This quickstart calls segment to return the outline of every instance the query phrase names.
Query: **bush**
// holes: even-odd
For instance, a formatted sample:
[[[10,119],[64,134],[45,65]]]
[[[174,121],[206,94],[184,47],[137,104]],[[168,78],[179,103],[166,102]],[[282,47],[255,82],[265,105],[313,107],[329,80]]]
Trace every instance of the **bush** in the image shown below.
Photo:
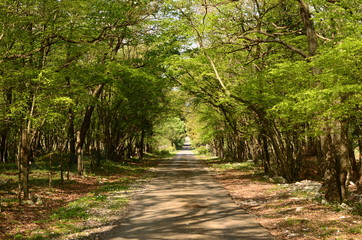
[[[203,155],[209,154],[210,152],[206,146],[201,146],[197,148],[197,150],[198,154]]]

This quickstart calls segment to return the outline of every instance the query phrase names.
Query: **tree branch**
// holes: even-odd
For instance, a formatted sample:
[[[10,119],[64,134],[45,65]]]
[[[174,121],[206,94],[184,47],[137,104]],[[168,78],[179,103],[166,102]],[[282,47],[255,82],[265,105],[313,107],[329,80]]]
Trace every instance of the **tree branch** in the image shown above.
[[[302,50],[280,39],[273,34],[268,33],[260,31],[253,31],[253,32],[257,33],[273,38],[271,39],[256,39],[250,38],[244,35],[242,38],[251,42],[264,43],[276,43],[280,44],[293,51],[297,53],[305,58],[309,58],[311,56]],[[253,33],[252,32],[248,32],[251,33]]]

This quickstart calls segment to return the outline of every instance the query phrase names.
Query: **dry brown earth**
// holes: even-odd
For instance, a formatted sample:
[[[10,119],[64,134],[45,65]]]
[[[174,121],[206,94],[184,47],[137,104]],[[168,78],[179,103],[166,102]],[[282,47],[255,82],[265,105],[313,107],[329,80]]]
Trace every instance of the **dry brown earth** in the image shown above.
[[[322,239],[345,240],[357,240],[362,239],[362,217],[354,215],[337,205],[322,204],[314,200],[308,200],[308,194],[301,192],[294,192],[284,188],[282,184],[264,182],[261,174],[255,174],[255,170],[224,170],[217,168],[217,164],[213,164],[213,170],[216,171],[215,177],[230,193],[235,202],[239,204],[241,208],[256,216],[256,219],[278,239],[299,240],[316,240]]]

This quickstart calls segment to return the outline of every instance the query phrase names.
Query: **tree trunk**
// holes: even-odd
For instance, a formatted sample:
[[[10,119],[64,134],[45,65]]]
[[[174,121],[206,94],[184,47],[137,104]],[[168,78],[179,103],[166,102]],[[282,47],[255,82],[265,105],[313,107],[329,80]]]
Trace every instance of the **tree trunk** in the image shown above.
[[[324,158],[326,168],[325,170],[324,177],[324,181],[322,189],[324,191],[325,197],[327,200],[332,202],[339,201],[340,199],[338,188],[336,168],[337,165],[335,155],[334,157],[332,146],[333,148],[333,144],[331,135],[331,131],[329,126],[324,127],[324,133],[321,137],[321,146]]]
[[[69,159],[68,164],[72,163],[76,163],[76,143],[74,125],[74,113],[72,108],[69,108],[68,111],[68,135],[69,153]]]
[[[309,52],[310,56],[315,56],[317,52],[318,46],[318,38],[315,29],[314,25],[309,8],[309,6],[302,0],[298,0],[298,1],[300,5],[300,12],[302,20],[304,24],[307,38],[308,42]]]
[[[21,137],[20,158],[20,172],[21,188],[23,196],[23,199],[28,199],[29,197],[29,147],[28,134],[28,130],[24,125],[23,127]]]
[[[7,132],[6,130],[1,133],[0,148],[0,162],[5,163],[7,162],[7,144],[8,146],[7,141]]]
[[[139,145],[139,159],[143,159],[144,157],[144,145],[145,133],[144,129],[142,129],[140,142]]]
[[[78,174],[82,175],[83,173],[83,167],[84,167],[82,155],[84,145],[87,132],[89,128],[91,123],[91,119],[93,112],[95,108],[95,104],[90,104],[87,108],[83,119],[80,131],[77,132],[77,142],[76,146],[77,150]],[[100,95],[105,84],[99,84],[94,90],[91,95],[95,98],[98,98]]]
[[[340,201],[341,203],[347,198],[348,194],[348,175],[350,167],[350,161],[348,147],[348,126],[346,121],[341,121],[339,124],[340,130],[338,138],[338,153],[337,151],[339,162],[339,177],[338,181],[339,183]]]
[[[9,125],[5,123],[5,126],[2,127],[5,128],[1,130],[1,134],[0,151],[0,162],[6,163],[8,159],[8,135],[10,128],[10,126]],[[5,89],[5,94],[6,104],[5,109],[8,109],[4,112],[10,113],[10,107],[13,101],[13,92],[11,87],[10,89],[6,90]],[[9,121],[10,121],[10,118],[5,119]]]
[[[79,130],[77,133],[76,145],[77,147],[76,151],[77,155],[77,171],[79,175],[82,175],[83,173],[84,168],[83,157],[83,151],[81,143],[81,134]]]
[[[357,183],[358,187],[359,190],[362,191],[362,136],[361,127],[359,126],[357,126],[357,131],[358,147],[359,157],[358,155],[359,163],[359,175]]]
[[[262,145],[263,159],[263,163],[264,171],[266,174],[270,174],[271,167],[270,160],[270,155],[268,145],[267,138],[265,132],[266,131],[262,131],[261,136]]]
[[[52,162],[53,158],[53,154],[52,152],[49,156],[49,185],[48,183],[49,188],[52,188],[52,184],[53,168],[53,164]]]

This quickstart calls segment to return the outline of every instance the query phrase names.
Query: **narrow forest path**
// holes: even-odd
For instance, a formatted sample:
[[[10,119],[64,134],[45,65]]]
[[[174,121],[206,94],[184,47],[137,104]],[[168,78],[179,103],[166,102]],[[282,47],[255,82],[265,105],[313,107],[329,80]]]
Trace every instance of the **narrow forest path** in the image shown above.
[[[216,239],[248,239],[252,240],[267,239],[273,239],[269,232],[263,228],[255,221],[253,217],[245,212],[232,201],[227,191],[218,184],[208,172],[207,170],[202,167],[200,162],[189,149],[185,148],[178,153],[174,160],[160,166],[158,176],[148,187],[146,191],[137,201],[129,213],[121,223],[110,231],[101,235],[100,239],[108,239],[112,240],[127,239],[203,239],[211,240]]]

